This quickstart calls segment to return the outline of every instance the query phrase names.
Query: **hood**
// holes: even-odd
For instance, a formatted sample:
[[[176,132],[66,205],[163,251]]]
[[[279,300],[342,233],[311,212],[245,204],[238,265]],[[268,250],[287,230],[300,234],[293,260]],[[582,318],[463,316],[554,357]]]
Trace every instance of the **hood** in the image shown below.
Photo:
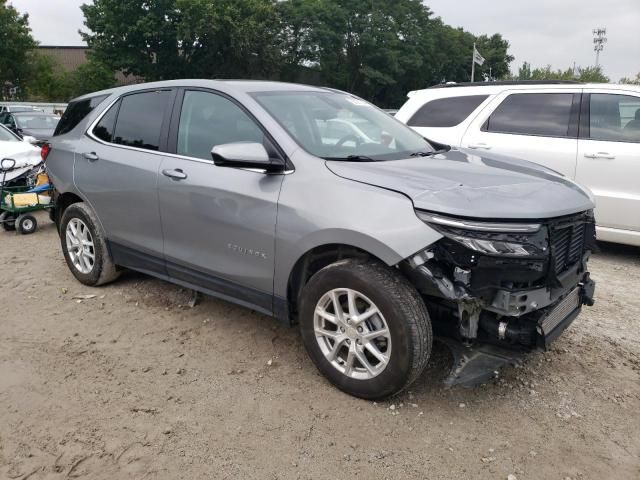
[[[34,137],[39,140],[46,140],[50,139],[53,135],[55,129],[42,129],[24,128],[20,130],[22,135],[29,135]]]
[[[327,161],[327,167],[338,176],[360,182],[403,193],[413,201],[415,208],[429,211],[458,216],[487,219],[540,219],[557,217],[592,209],[594,204],[590,193],[570,180],[551,170],[530,162],[494,154],[480,156],[474,151],[462,149],[451,151],[431,157],[420,157],[403,160],[376,162],[349,162]]]
[[[0,141],[0,159],[11,158],[16,160],[16,166],[17,166],[26,162],[31,164],[33,160],[37,160],[36,164],[41,161],[40,154],[40,148],[30,144],[27,142],[13,141],[9,142],[5,141]]]

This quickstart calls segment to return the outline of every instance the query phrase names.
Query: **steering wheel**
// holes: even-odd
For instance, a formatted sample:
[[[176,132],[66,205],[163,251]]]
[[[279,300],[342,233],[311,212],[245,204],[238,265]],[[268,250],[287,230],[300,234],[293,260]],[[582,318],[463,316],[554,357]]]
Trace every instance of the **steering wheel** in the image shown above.
[[[357,136],[353,134],[348,134],[339,139],[337,143],[336,142],[336,146],[341,147],[346,142],[350,140],[353,140],[356,144],[356,146],[358,146],[362,143],[361,139]]]

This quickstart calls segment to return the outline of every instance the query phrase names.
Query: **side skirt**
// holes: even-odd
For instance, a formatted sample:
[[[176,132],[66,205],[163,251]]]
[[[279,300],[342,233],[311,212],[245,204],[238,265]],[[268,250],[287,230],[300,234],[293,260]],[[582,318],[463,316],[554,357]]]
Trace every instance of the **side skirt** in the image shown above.
[[[246,287],[211,274],[177,264],[114,242],[108,242],[109,247],[113,260],[116,265],[140,272],[202,293],[217,298],[251,309],[270,316],[274,316],[286,323],[290,323],[285,306],[287,300],[250,288]]]

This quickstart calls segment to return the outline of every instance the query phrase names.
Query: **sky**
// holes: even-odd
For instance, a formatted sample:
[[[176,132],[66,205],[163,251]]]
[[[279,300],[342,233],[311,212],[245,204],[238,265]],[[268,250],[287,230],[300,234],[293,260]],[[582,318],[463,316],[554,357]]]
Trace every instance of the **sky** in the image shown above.
[[[608,41],[599,59],[605,73],[615,82],[622,77],[634,77],[640,70],[640,0],[610,0],[599,2],[592,0],[424,0],[435,15],[441,17],[448,24],[461,27],[477,35],[499,33],[511,43],[510,53],[516,57],[511,67],[514,72],[525,60],[535,67],[549,64],[555,69],[572,67],[574,62],[579,66],[587,67],[595,63],[592,29],[600,27],[606,27]],[[83,45],[77,30],[83,28],[83,16],[78,6],[91,0],[9,0],[19,11],[29,13],[33,35],[42,45]]]

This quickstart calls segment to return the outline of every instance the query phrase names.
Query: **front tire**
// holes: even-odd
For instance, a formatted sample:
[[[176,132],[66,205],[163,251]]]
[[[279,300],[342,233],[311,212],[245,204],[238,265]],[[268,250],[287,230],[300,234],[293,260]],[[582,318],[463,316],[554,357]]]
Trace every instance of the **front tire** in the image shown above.
[[[104,233],[95,214],[86,203],[74,203],[64,211],[60,225],[60,236],[63,253],[69,268],[78,281],[89,286],[99,286],[115,280],[119,274],[111,258],[106,242]]]
[[[376,261],[351,259],[334,263],[317,272],[304,287],[301,295],[300,324],[303,342],[314,364],[336,387],[354,396],[367,399],[380,399],[397,393],[406,388],[419,377],[428,362],[432,345],[432,331],[430,319],[424,302],[416,290],[399,272]]]

